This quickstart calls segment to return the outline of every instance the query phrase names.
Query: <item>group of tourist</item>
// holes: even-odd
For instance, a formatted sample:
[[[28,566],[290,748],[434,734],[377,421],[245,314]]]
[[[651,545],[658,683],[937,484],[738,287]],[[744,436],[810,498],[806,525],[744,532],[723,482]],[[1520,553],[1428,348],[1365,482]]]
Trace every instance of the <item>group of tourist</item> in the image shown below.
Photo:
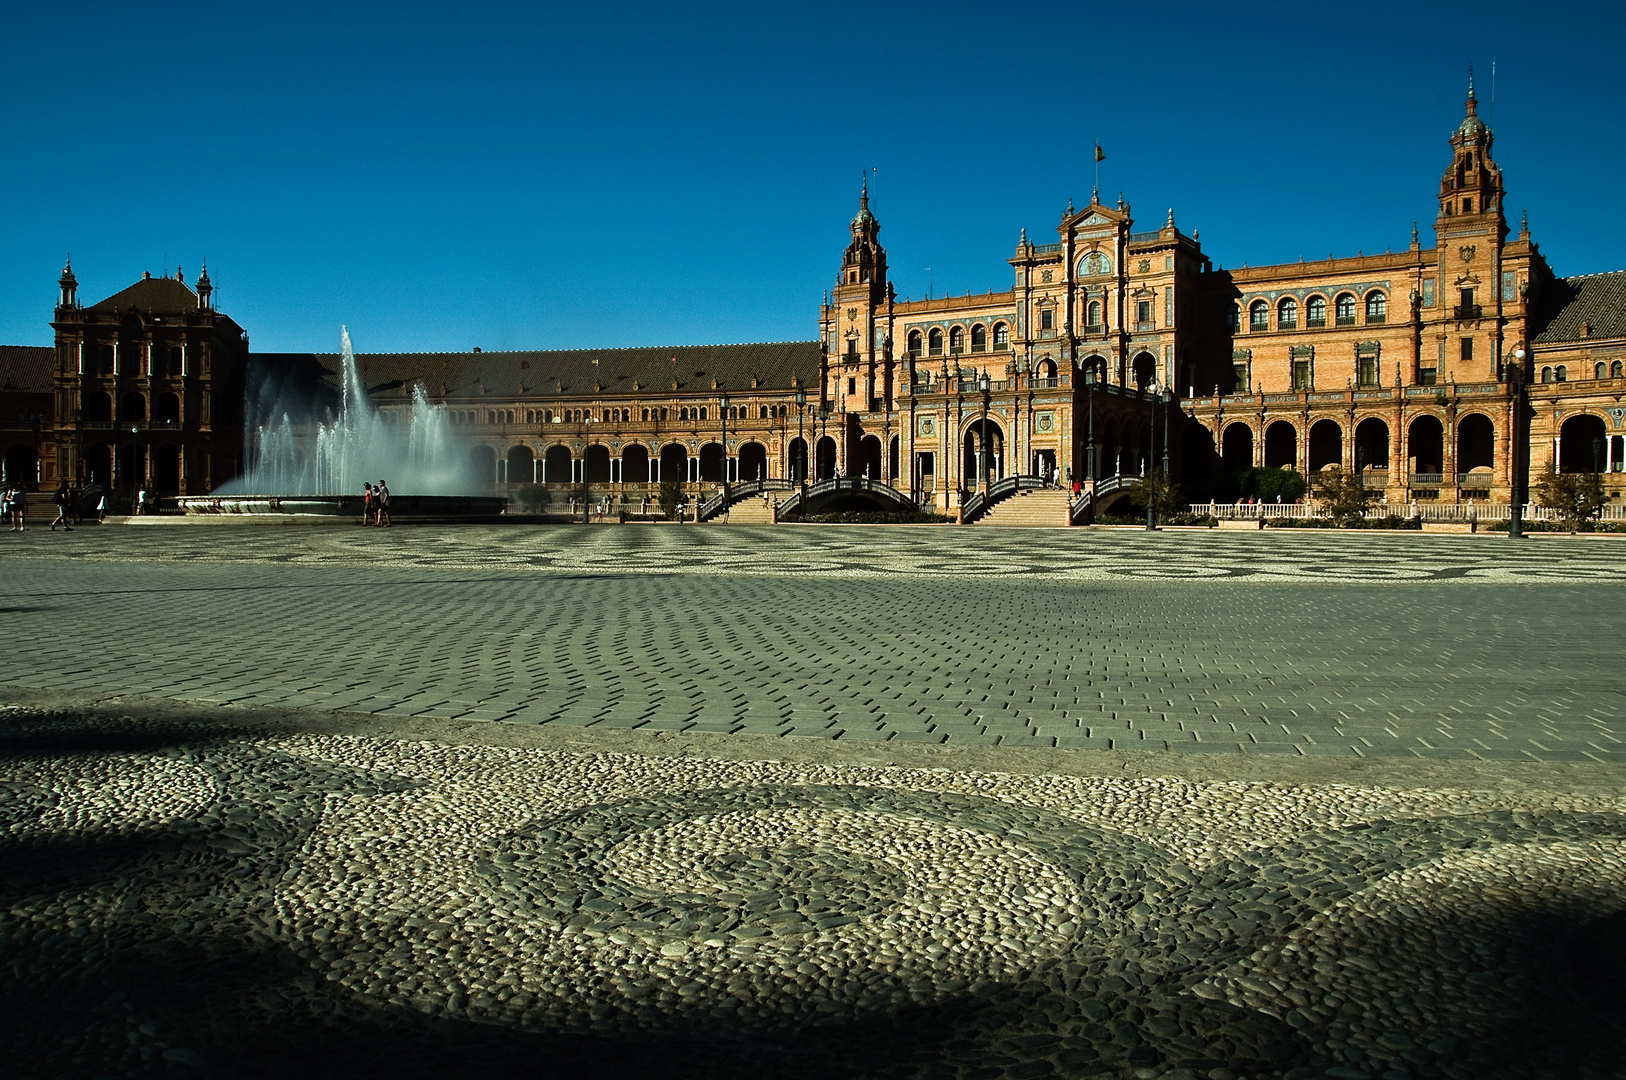
[[[26,503],[26,491],[21,485],[9,484],[0,493],[0,509],[3,509],[4,516],[12,531],[17,532],[24,531],[24,515]]]
[[[364,483],[362,525],[370,525],[384,527],[391,527],[392,523],[390,516],[390,494],[386,481],[381,479],[376,486],[370,483]]]

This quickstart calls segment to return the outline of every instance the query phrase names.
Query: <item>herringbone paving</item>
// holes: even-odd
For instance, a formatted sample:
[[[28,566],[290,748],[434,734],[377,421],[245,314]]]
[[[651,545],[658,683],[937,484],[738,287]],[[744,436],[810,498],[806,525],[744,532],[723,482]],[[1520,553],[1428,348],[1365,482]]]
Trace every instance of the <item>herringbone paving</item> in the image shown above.
[[[14,537],[0,556],[6,636],[0,683],[94,694],[151,694],[193,701],[566,726],[767,733],[828,739],[1277,754],[1612,762],[1623,760],[1619,647],[1626,624],[1620,542],[1551,540],[1521,544],[1487,538],[1059,531],[1043,535],[942,528],[299,529],[227,527],[90,529]]]

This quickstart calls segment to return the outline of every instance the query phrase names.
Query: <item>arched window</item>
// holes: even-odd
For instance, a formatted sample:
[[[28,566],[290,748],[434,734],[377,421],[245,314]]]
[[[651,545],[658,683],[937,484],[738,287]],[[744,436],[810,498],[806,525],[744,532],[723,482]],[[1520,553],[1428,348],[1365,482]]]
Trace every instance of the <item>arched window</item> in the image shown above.
[[[943,352],[943,331],[939,328],[933,328],[929,333],[929,355],[934,356],[940,356]]]
[[[1564,365],[1558,365],[1554,370],[1554,381],[1562,383],[1567,381],[1567,367]]]
[[[1355,297],[1351,294],[1346,293],[1338,296],[1335,303],[1336,324],[1340,326],[1355,325]]]
[[[702,406],[699,410],[699,419],[703,421],[708,418],[708,407]]]
[[[1618,359],[1611,362],[1610,369],[1610,378],[1623,378],[1623,362]]]
[[[911,330],[908,335],[907,342],[907,350],[910,357],[917,357],[920,355],[922,346],[922,334],[917,330]]]
[[[543,423],[551,423],[553,420],[553,415],[552,410],[544,410],[543,415]]]
[[[986,328],[979,323],[971,328],[971,347],[973,352],[982,352],[986,351],[987,345],[987,337]]]
[[[1090,301],[1087,306],[1086,313],[1086,324],[1088,329],[1098,331],[1102,328],[1102,304],[1098,301]]]
[[[1288,297],[1283,299],[1278,303],[1277,312],[1277,321],[1278,329],[1296,329],[1298,308],[1296,298]]]
[[[993,331],[994,345],[996,349],[1003,349],[1009,347],[1009,329],[1006,323],[1001,322],[995,324]]]
[[[956,326],[950,329],[950,335],[949,340],[951,354],[958,354],[964,352],[964,327]]]
[[[1544,366],[1541,370],[1539,380],[1542,384],[1552,382],[1553,370],[1550,366]]]
[[[1595,368],[1594,377],[1601,380],[1605,378],[1606,367],[1605,363],[1600,361],[1595,364]]]
[[[1311,296],[1306,303],[1306,326],[1310,328],[1320,328],[1326,325],[1327,304],[1325,298],[1320,296]]]
[[[1386,321],[1386,296],[1381,292],[1375,291],[1367,295],[1366,302],[1366,323],[1382,323]]]
[[[1105,253],[1097,251],[1086,255],[1078,262],[1078,273],[1079,277],[1097,276],[1109,273],[1111,269],[1110,259]]]
[[[679,421],[685,421],[689,419],[689,410],[686,408],[680,408],[679,415]]]
[[[1269,330],[1269,304],[1263,300],[1257,300],[1250,305],[1249,314],[1249,330],[1255,332]]]

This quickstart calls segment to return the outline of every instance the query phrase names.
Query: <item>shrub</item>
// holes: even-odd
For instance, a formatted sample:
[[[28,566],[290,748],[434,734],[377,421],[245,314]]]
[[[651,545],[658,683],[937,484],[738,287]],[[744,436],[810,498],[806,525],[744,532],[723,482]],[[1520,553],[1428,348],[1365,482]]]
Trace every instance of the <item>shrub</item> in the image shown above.
[[[519,508],[528,513],[540,513],[549,505],[552,500],[551,494],[545,485],[538,483],[523,484],[515,493],[514,499]]]
[[[1293,502],[1303,497],[1307,489],[1305,477],[1294,470],[1274,467],[1244,469],[1228,474],[1221,483],[1219,491],[1220,501],[1236,501],[1244,497],[1253,496],[1264,502],[1275,502],[1279,495],[1281,502]]]
[[[953,518],[940,514],[925,512],[849,511],[833,513],[804,515],[790,514],[781,520],[808,523],[900,524],[933,524],[953,522]]]
[[[1343,526],[1365,518],[1367,511],[1374,500],[1373,495],[1364,485],[1359,473],[1346,473],[1340,466],[1332,466],[1322,471],[1316,482],[1316,493],[1318,500],[1330,516]]]
[[[1593,531],[1593,522],[1604,506],[1604,494],[1600,475],[1592,473],[1545,473],[1535,486],[1533,493],[1537,505],[1559,513],[1569,531]]]
[[[660,483],[658,491],[658,503],[662,513],[665,517],[675,519],[683,494],[681,482],[674,480],[665,480]]]

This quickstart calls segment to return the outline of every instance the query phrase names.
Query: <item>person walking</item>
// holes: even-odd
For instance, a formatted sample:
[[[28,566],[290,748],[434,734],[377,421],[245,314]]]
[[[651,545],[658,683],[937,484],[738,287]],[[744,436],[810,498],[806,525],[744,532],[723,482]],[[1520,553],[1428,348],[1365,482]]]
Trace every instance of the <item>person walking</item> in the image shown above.
[[[373,513],[375,496],[370,482],[364,482],[363,505],[363,514],[360,524],[364,526],[373,524]]]
[[[66,481],[62,481],[52,498],[52,502],[58,507],[57,517],[51,522],[51,530],[55,531],[58,524],[62,525],[66,531],[72,531],[72,527],[68,520],[68,513],[71,502],[71,491]]]
[[[381,527],[392,527],[390,516],[390,494],[387,487],[387,482],[381,479],[378,484],[376,497],[377,507],[377,524]]]
[[[0,509],[3,509],[6,520],[11,524],[11,531],[23,531],[21,505],[19,501],[20,489],[14,485],[6,487],[0,495]]]

